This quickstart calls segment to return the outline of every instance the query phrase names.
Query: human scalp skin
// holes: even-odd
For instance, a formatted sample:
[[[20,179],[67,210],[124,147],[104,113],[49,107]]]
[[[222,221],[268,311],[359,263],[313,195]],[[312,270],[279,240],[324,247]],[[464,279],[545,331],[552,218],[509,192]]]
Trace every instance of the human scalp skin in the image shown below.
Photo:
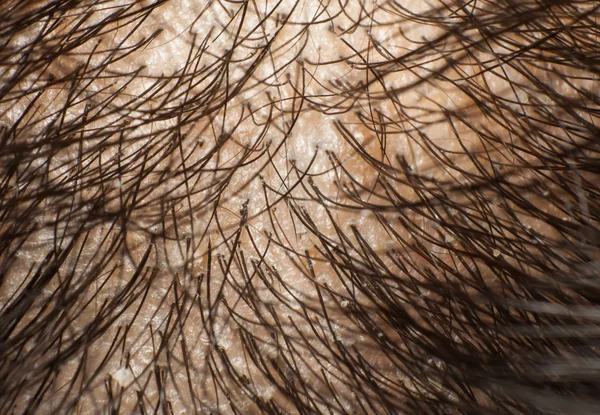
[[[160,414],[597,414],[600,410],[599,171],[599,6],[595,1],[356,1],[41,0],[1,2],[0,14],[0,413]]]

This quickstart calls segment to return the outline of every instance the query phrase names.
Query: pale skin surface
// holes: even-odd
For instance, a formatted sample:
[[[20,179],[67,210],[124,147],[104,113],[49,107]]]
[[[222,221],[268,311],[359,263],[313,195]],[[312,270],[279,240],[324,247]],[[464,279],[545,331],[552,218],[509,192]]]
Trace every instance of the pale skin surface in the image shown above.
[[[106,1],[54,9],[51,2],[10,3],[0,10],[11,17],[3,27],[0,121],[3,131],[1,328],[0,413],[277,413],[430,413],[434,410],[505,412],[495,398],[510,397],[505,379],[489,381],[486,370],[500,358],[538,357],[536,344],[509,340],[513,329],[526,328],[523,338],[542,336],[531,327],[546,329],[543,317],[563,317],[562,304],[595,307],[597,298],[560,278],[564,272],[585,286],[600,258],[594,240],[598,230],[598,144],[589,138],[598,133],[597,73],[583,57],[598,30],[593,1],[563,8],[524,3],[519,9],[493,3],[383,2],[256,1],[226,3],[176,0],[161,2]],[[526,404],[593,411],[597,403],[517,397]],[[559,344],[551,356],[571,356],[569,345]]]

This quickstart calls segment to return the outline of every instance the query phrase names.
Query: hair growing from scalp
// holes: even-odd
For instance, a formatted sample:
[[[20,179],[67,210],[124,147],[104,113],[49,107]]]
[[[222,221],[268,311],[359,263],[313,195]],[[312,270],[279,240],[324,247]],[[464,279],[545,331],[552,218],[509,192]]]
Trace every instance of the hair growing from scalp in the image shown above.
[[[221,414],[596,414],[600,412],[600,83],[599,3],[591,0],[430,0],[238,0],[7,0],[0,8],[0,413]]]

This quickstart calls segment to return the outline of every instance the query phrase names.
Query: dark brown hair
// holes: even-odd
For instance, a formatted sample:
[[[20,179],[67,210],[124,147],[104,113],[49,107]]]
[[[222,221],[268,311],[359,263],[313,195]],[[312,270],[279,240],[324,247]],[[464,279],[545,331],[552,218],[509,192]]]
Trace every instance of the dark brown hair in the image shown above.
[[[597,1],[406,1],[242,1],[26,0],[0,5],[0,414],[42,413],[407,414],[559,413],[594,414],[600,412],[598,339],[600,335],[599,246],[599,75],[600,55]]]

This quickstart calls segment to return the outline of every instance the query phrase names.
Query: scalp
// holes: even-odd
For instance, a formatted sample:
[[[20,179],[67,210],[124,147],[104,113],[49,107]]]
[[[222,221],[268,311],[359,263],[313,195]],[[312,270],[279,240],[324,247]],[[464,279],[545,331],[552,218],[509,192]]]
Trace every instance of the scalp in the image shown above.
[[[598,5],[591,1],[461,2],[325,2],[61,1],[6,2],[0,27],[1,216],[0,229],[0,413],[22,413],[308,413],[597,413],[598,250]]]

